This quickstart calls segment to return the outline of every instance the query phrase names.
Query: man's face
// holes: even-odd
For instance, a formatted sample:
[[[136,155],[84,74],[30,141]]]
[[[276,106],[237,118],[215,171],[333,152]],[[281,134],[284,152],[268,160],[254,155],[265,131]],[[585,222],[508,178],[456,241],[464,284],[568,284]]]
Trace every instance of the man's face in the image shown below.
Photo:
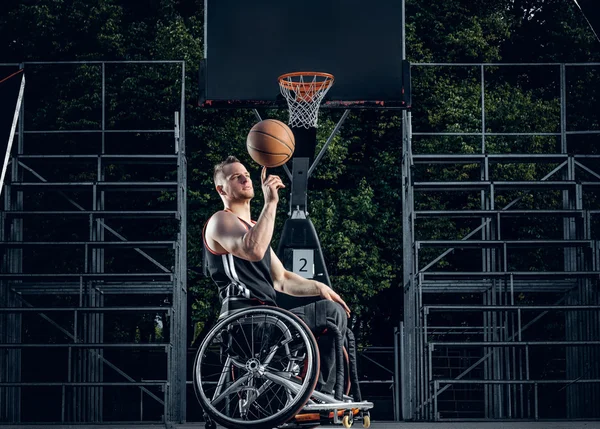
[[[250,175],[242,163],[232,163],[224,166],[222,171],[221,184],[217,186],[217,190],[229,200],[233,201],[244,200],[251,200],[254,196],[254,191]]]

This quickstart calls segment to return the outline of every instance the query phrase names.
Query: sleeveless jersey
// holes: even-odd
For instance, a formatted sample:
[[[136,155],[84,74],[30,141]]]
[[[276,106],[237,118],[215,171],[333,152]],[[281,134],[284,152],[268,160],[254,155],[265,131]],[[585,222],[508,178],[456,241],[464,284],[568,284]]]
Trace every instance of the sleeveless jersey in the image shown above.
[[[269,247],[261,260],[254,262],[245,260],[228,253],[219,253],[209,247],[206,240],[205,233],[207,222],[203,230],[203,238],[208,270],[212,279],[219,288],[219,297],[221,304],[220,317],[224,317],[234,311],[257,305],[275,305],[276,294],[270,272],[271,262],[271,248]],[[253,226],[238,218],[248,230]]]

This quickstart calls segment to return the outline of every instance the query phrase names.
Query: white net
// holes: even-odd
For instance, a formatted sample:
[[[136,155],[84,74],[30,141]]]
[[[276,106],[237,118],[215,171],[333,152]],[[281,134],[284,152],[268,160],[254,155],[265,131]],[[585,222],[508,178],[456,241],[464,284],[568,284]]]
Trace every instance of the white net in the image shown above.
[[[281,76],[279,80],[281,93],[287,100],[289,112],[289,125],[292,127],[300,127],[309,128],[318,126],[318,113],[321,102],[333,83],[333,76],[325,73],[293,73]]]

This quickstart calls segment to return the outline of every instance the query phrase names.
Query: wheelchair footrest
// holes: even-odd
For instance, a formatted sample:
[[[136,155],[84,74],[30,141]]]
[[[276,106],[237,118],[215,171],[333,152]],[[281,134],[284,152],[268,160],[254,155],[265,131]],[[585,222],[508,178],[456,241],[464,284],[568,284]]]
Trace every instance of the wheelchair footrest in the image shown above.
[[[356,409],[360,411],[368,410],[373,408],[373,403],[368,401],[354,402],[337,402],[318,404],[308,404],[303,407],[303,412],[315,412],[326,411],[345,410],[349,410]]]

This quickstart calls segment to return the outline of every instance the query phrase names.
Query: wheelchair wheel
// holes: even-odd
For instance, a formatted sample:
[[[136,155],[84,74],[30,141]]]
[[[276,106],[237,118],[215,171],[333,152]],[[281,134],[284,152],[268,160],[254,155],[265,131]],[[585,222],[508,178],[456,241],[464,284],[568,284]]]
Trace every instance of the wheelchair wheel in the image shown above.
[[[194,385],[197,397],[204,411],[217,422],[228,428],[246,429],[271,428],[284,423],[299,412],[312,394],[318,379],[319,369],[319,356],[316,342],[311,332],[298,317],[282,309],[264,306],[245,309],[223,319],[210,331],[198,350],[193,369]]]

